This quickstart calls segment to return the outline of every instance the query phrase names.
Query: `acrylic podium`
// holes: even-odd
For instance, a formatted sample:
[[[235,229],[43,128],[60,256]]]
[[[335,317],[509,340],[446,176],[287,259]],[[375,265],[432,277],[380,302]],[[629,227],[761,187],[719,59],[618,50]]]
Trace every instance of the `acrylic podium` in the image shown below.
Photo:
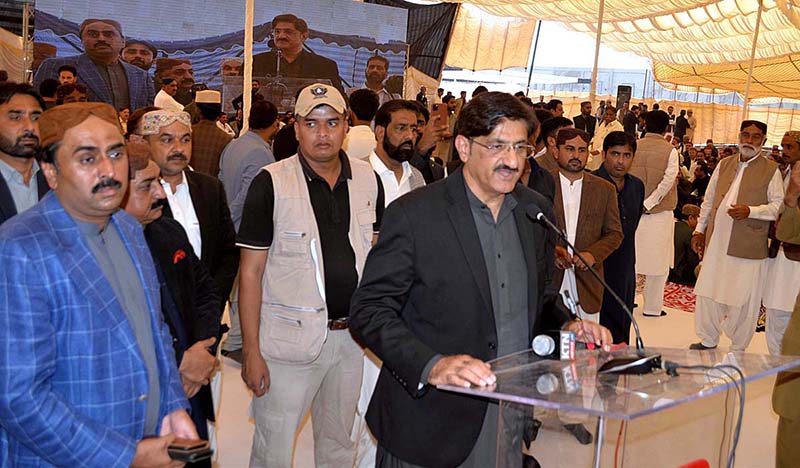
[[[693,460],[706,459],[713,466],[724,466],[731,444],[730,435],[738,414],[738,396],[731,378],[719,370],[678,370],[678,376],[670,376],[662,369],[646,375],[598,375],[598,369],[611,358],[634,353],[631,348],[608,352],[580,350],[574,361],[544,360],[529,350],[499,358],[491,362],[498,383],[490,388],[462,388],[443,384],[440,389],[499,401],[497,468],[523,467],[522,442],[525,425],[531,423],[534,411],[555,410],[560,420],[565,415],[582,417],[590,430],[595,429],[594,446],[578,462],[558,463],[559,466],[630,467],[678,467]],[[660,353],[663,359],[685,366],[713,366],[727,363],[741,369],[747,384],[800,365],[800,356],[776,356],[727,352],[716,350],[699,351],[661,348],[647,348],[647,353]],[[581,448],[575,441],[570,453]],[[638,430],[628,430],[633,423]],[[537,448],[530,453],[537,457]]]

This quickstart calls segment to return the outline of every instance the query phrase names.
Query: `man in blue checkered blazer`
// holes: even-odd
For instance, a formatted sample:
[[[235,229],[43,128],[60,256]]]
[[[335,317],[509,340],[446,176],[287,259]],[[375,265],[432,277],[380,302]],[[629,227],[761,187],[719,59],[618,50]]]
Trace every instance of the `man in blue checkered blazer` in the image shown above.
[[[41,114],[40,133],[44,155],[41,165],[52,191],[33,207],[0,226],[0,467],[161,467],[180,466],[168,458],[167,447],[176,437],[197,439],[196,431],[186,411],[188,406],[176,365],[169,331],[161,315],[159,283],[139,222],[118,208],[128,185],[128,164],[116,110],[103,103],[74,103],[55,107]]]
[[[127,106],[132,112],[139,108],[153,105],[155,93],[153,82],[148,73],[138,67],[120,60],[120,52],[126,43],[119,22],[107,19],[87,19],[81,24],[79,32],[85,53],[79,55],[46,59],[39,67],[34,78],[34,85],[37,90],[42,81],[49,78],[58,79],[58,69],[66,64],[77,68],[77,82],[86,85],[88,90],[88,101],[109,103],[118,111]]]

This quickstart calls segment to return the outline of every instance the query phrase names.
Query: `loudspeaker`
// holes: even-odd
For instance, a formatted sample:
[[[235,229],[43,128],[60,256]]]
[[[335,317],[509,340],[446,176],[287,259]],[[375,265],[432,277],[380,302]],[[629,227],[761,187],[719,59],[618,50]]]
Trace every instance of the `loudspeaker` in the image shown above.
[[[617,101],[616,101],[618,109],[622,107],[626,102],[630,102],[632,94],[632,87],[627,85],[619,85],[617,91]]]

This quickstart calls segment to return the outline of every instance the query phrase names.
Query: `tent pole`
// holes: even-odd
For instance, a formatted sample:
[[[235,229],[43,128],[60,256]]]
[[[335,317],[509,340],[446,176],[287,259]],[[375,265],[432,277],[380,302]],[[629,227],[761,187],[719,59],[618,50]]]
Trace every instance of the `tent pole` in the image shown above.
[[[711,130],[710,134],[712,139],[714,138],[715,120],[715,88],[712,88],[711,106],[712,124]]]
[[[253,49],[253,28],[254,6],[254,0],[246,0],[245,5],[244,48],[244,60],[243,69],[244,73],[243,82],[243,103],[242,128],[239,133],[242,134],[248,129],[248,119],[252,102],[252,93],[250,90],[252,81]]]
[[[761,22],[761,18],[763,7],[762,0],[758,0],[758,10],[752,44],[748,75],[746,84],[744,100],[744,115],[743,120],[748,119],[750,100],[750,87],[752,79],[753,70],[757,44]]]
[[[529,66],[529,72],[526,86],[526,90],[525,94],[528,95],[530,89],[530,85],[532,78],[534,66],[535,58],[537,50],[540,32],[542,21],[538,19],[537,23],[536,30]]]
[[[591,87],[590,86],[589,100],[593,108],[595,104],[597,80],[599,56],[602,34],[602,30],[604,11],[605,0],[600,0],[598,16],[594,61],[592,72]]]
[[[30,21],[33,15],[33,8],[31,3],[27,2],[23,4],[22,25],[23,50],[22,57],[22,68],[20,80],[21,83],[30,83],[29,75],[29,71],[32,67],[33,47],[33,38],[29,32],[30,26]]]

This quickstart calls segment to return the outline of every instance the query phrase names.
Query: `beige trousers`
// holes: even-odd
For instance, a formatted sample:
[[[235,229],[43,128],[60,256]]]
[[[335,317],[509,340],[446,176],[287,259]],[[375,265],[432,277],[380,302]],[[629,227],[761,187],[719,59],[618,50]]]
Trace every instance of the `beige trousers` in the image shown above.
[[[250,466],[262,468],[291,468],[296,436],[301,423],[310,408],[315,442],[315,467],[320,468],[336,468],[351,467],[355,462],[356,449],[352,434],[360,388],[363,360],[363,352],[351,337],[349,330],[330,331],[320,353],[315,361],[307,364],[285,364],[267,361],[271,380],[269,392],[262,397],[253,399],[253,410],[255,426]]]
[[[663,309],[664,301],[664,291],[668,276],[669,275],[646,275],[645,284],[643,294],[643,301],[642,310],[644,314],[654,315],[658,316]]]
[[[721,333],[724,332],[731,340],[731,351],[744,351],[749,344],[755,331],[758,316],[761,294],[751,295],[751,300],[740,306],[730,306],[718,303],[708,297],[697,296],[696,300],[695,321],[695,330],[703,345],[708,346],[717,346]],[[759,300],[752,299],[757,296]]]
[[[786,311],[778,309],[766,308],[766,335],[768,347],[770,354],[777,355],[781,355],[781,344],[790,319],[792,315],[792,311]]]

